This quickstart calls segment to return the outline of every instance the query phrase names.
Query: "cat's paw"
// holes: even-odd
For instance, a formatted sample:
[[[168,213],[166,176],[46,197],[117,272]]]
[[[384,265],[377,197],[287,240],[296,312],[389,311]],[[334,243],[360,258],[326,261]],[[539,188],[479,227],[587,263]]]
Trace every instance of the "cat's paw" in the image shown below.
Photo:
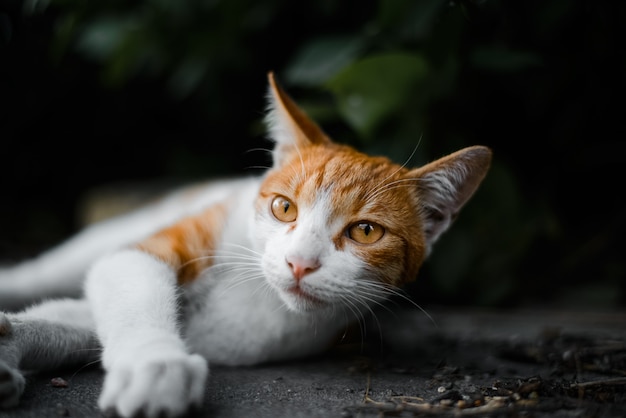
[[[208,366],[206,360],[198,355],[185,355],[167,359],[148,359],[136,358],[122,365],[113,366],[106,374],[103,391],[100,397],[99,406],[104,411],[113,411],[123,417],[143,416],[148,418],[157,417],[177,417],[183,415],[192,407],[200,407],[203,398],[205,385],[208,374]]]
[[[11,367],[0,359],[0,409],[9,408],[18,405],[20,397],[24,390],[25,384],[25,380],[19,371]]]

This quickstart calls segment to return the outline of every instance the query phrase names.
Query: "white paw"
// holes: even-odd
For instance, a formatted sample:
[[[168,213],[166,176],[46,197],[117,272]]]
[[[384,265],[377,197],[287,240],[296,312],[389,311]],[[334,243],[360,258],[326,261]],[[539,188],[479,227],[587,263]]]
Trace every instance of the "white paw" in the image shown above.
[[[198,355],[179,355],[172,358],[142,359],[140,354],[134,359],[121,365],[113,365],[105,376],[104,388],[99,401],[100,408],[104,411],[114,411],[122,417],[132,417],[140,415],[148,418],[157,417],[177,417],[183,415],[192,407],[197,407],[201,405],[208,372],[207,360]]]

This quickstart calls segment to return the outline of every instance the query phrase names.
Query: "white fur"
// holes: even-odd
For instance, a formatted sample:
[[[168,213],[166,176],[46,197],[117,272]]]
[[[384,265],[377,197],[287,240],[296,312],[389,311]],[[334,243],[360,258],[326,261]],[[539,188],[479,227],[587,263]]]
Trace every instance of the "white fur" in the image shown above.
[[[197,355],[189,354],[179,331],[177,315],[178,306],[176,277],[172,269],[161,261],[138,250],[125,250],[106,257],[97,262],[89,272],[86,284],[86,295],[91,304],[98,334],[103,344],[102,364],[107,372],[99,404],[102,409],[115,409],[123,416],[132,416],[143,410],[149,416],[154,416],[164,411],[169,415],[177,415],[187,410],[188,406],[201,403],[208,368],[205,360]]]

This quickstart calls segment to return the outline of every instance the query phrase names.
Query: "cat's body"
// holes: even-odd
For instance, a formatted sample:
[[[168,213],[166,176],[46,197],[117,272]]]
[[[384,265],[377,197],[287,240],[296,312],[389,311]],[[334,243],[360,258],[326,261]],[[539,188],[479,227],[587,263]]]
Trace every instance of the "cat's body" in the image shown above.
[[[311,355],[326,350],[353,322],[362,320],[374,306],[395,293],[400,285],[413,279],[435,240],[445,231],[486,174],[492,153],[485,147],[470,147],[412,171],[379,157],[371,157],[330,141],[323,132],[299,110],[271,78],[269,128],[275,142],[274,165],[264,176],[220,181],[187,188],[139,211],[92,226],[59,247],[14,267],[0,270],[0,310],[15,307],[35,299],[79,294],[86,274],[85,298],[50,300],[17,313],[0,314],[0,407],[16,406],[24,385],[20,369],[38,370],[101,359],[106,375],[100,406],[104,409],[114,409],[121,415],[176,416],[201,402],[209,363],[244,365]]]

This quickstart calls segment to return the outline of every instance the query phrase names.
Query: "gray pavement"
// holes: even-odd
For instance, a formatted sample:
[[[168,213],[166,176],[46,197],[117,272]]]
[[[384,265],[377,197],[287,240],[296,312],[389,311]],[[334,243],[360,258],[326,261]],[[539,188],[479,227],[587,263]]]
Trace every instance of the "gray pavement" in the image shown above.
[[[373,325],[364,339],[340,346],[326,355],[301,361],[242,368],[212,367],[204,406],[190,417],[303,417],[452,416],[516,416],[530,413],[535,417],[626,417],[626,378],[624,370],[595,370],[569,369],[568,364],[560,359],[573,350],[580,363],[597,361],[581,355],[598,349],[606,350],[614,364],[608,366],[622,367],[626,357],[626,312],[494,311],[429,309],[436,325],[416,310],[400,311],[395,314],[381,313],[378,317],[383,336]],[[1,418],[103,417],[96,405],[104,374],[96,367],[28,376],[28,384],[19,407],[0,412]],[[602,403],[593,397],[570,394],[581,382],[587,382],[581,386],[605,396]],[[58,376],[67,382],[67,387],[57,387],[50,382]],[[553,353],[556,359],[548,360]]]

